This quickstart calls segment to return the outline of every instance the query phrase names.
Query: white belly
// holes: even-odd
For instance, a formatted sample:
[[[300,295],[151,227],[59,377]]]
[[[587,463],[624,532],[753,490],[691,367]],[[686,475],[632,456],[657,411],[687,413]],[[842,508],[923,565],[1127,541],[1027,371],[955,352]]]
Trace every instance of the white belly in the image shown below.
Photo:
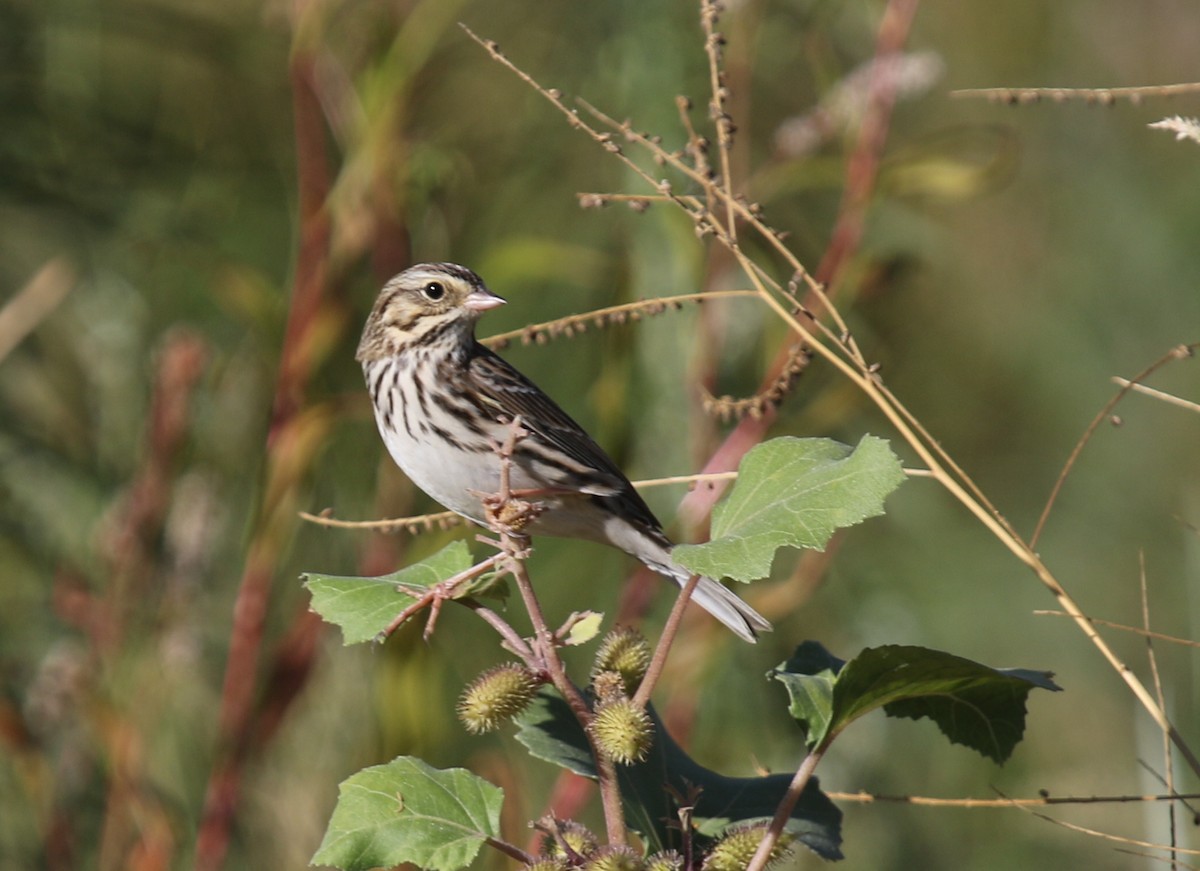
[[[478,435],[463,434],[477,449],[461,449],[438,434],[417,416],[420,402],[411,383],[400,380],[394,404],[385,409],[376,404],[375,415],[378,429],[391,457],[415,485],[446,508],[486,527],[485,512],[479,496],[499,493],[501,461],[496,451],[484,443]],[[526,457],[521,464],[512,464],[508,477],[511,490],[534,492],[528,498],[541,504],[544,510],[527,528],[528,533],[590,540],[610,544],[644,559],[651,555],[640,552],[648,545],[642,532],[596,503],[593,494],[563,491],[561,470],[548,478]],[[507,427],[496,423],[490,437],[498,444],[509,435]],[[439,423],[450,428],[454,422],[442,419]],[[652,561],[661,547],[655,543]]]

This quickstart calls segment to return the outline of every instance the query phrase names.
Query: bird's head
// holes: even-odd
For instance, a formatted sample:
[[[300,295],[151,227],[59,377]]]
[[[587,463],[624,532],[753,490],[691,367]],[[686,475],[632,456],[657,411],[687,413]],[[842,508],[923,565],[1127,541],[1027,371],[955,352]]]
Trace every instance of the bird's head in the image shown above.
[[[361,361],[393,355],[409,347],[420,347],[438,340],[459,341],[473,333],[474,325],[482,313],[505,303],[504,299],[490,291],[479,276],[469,269],[452,263],[426,263],[410,267],[389,280],[381,290],[366,323],[356,356]]]

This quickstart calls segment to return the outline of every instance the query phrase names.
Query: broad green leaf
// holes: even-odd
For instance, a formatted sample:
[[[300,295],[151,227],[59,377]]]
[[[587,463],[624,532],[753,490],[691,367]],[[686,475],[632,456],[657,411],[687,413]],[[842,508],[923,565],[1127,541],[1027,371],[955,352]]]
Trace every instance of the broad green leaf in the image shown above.
[[[855,449],[828,439],[775,438],[748,451],[740,466],[738,477],[728,496],[713,512],[712,540],[703,544],[675,546],[671,557],[691,571],[718,578],[728,577],[745,582],[769,575],[776,550],[783,546],[823,549],[835,531],[883,513],[883,501],[905,478],[901,463],[884,440],[866,435]]]
[[[677,821],[680,802],[693,804],[692,817],[701,848],[721,835],[724,829],[735,823],[757,821],[772,817],[790,782],[791,774],[744,778],[725,777],[696,763],[672,739],[652,708],[648,709],[655,726],[654,744],[647,759],[635,765],[618,767],[619,785],[629,825],[641,833],[652,851],[681,847]],[[591,779],[596,776],[586,737],[564,700],[551,690],[545,688],[517,721],[519,728],[516,738],[535,756]],[[821,792],[816,779],[812,778],[797,804],[787,829],[814,852],[827,859],[841,858],[840,810]]]
[[[503,791],[464,769],[437,770],[416,757],[400,757],[387,764],[371,767],[352,775],[339,786],[339,798],[323,840],[311,863],[332,865],[345,871],[357,871],[409,862],[432,871],[455,871],[470,864],[487,838],[498,838]]]
[[[889,716],[932,719],[951,742],[961,744],[1000,763],[1006,760],[1024,735],[1027,695],[1035,688],[1059,691],[1049,673],[1020,669],[996,669],[944,652],[909,646],[887,646],[863,650],[857,657],[843,664],[813,641],[799,646],[795,655],[771,673],[786,686],[791,700],[790,710],[805,730],[808,748],[826,747],[839,732],[856,719],[881,706]],[[829,692],[830,674],[835,675]]]
[[[373,640],[407,607],[415,602],[425,589],[464,571],[471,566],[471,556],[465,543],[457,540],[426,559],[385,576],[374,578],[326,576],[309,573],[305,575],[305,585],[312,595],[312,607],[325,621],[338,625],[342,630],[345,645]]]

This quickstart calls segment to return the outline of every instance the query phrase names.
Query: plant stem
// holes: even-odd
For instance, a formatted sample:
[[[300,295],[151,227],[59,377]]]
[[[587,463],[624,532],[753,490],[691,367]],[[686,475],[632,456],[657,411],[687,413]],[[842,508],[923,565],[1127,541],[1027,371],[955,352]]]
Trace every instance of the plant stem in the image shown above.
[[[536,861],[536,857],[505,841],[490,837],[486,837],[484,842],[489,846],[525,865],[531,865]]]
[[[684,612],[694,590],[700,579],[701,575],[693,575],[682,588],[664,626],[652,659],[642,680],[632,700],[638,707],[643,708],[647,705],[651,693],[664,668],[667,656],[677,633]]]
[[[810,752],[801,763],[776,811],[775,815],[766,833],[745,871],[763,871],[793,811],[816,767],[823,755],[825,748],[821,747]]]
[[[592,712],[586,701],[566,674],[551,633],[532,587],[523,560],[513,557],[509,560],[509,567],[530,617],[545,668],[553,684],[566,701],[584,731],[595,763],[609,843],[620,846],[626,843],[626,831],[614,764],[595,744],[589,727],[592,719]],[[523,541],[508,533],[502,533],[501,540],[506,549],[522,545]]]

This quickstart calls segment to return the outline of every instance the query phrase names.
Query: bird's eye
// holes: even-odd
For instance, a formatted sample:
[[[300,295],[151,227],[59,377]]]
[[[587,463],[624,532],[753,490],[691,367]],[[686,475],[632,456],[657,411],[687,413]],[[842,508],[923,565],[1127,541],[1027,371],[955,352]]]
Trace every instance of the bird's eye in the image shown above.
[[[440,301],[445,295],[445,288],[443,284],[439,282],[430,282],[423,288],[422,293],[429,301]]]

